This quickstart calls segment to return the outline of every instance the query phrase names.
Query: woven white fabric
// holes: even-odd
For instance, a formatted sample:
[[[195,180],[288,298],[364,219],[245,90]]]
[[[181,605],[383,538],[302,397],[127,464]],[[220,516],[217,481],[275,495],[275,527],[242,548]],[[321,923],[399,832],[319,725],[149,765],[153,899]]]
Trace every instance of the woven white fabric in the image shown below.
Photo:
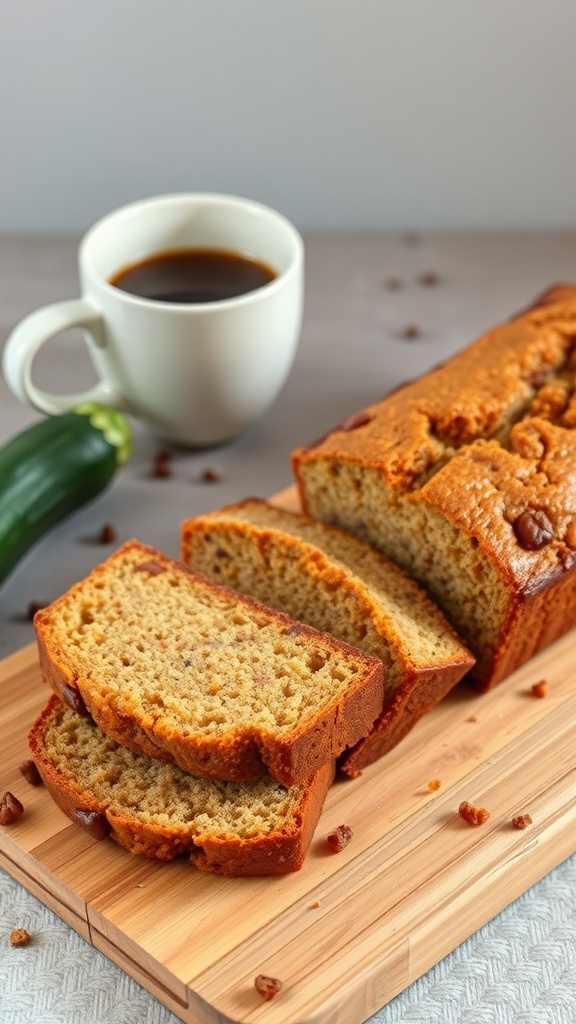
[[[370,1019],[370,1024],[576,1024],[576,857],[566,861]],[[53,914],[5,873],[0,871],[0,1024],[179,1024],[179,1019]],[[14,927],[25,927],[34,938],[28,946],[11,947],[9,933]]]

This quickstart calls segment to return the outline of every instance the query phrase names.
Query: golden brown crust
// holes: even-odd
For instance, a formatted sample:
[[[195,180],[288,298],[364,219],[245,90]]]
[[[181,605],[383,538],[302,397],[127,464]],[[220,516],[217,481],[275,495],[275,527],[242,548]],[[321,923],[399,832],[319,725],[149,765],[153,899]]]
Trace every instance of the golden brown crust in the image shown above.
[[[338,759],[338,766],[342,774],[354,778],[357,773],[383,756],[396,746],[410,731],[419,719],[439,703],[463,677],[463,666],[459,663],[453,666],[446,665],[442,668],[421,671],[416,679],[406,679],[392,697],[375,723],[369,735],[361,740]]]
[[[29,737],[30,749],[45,784],[55,802],[71,820],[78,821],[77,810],[100,814],[106,819],[110,838],[133,853],[154,859],[169,860],[185,855],[201,870],[228,876],[261,875],[278,875],[299,870],[304,861],[334,773],[334,763],[327,763],[300,789],[291,812],[281,827],[251,838],[221,834],[216,827],[202,826],[199,836],[190,825],[187,836],[178,821],[173,829],[169,822],[146,821],[129,807],[112,806],[100,797],[83,789],[67,764],[55,758],[54,752],[47,749],[45,731],[57,712],[59,700],[54,694],[32,728]],[[135,755],[135,762],[148,760],[145,755]],[[212,784],[208,779],[199,783],[208,789]],[[97,728],[91,723],[85,726],[95,733]]]
[[[375,466],[399,489],[408,491],[428,472],[444,461],[450,450],[495,435],[508,424],[511,409],[521,409],[529,403],[541,374],[562,367],[572,350],[576,323],[576,288],[564,285],[559,289],[564,301],[536,306],[516,318],[489,331],[446,362],[346,420],[323,437],[320,443],[295,450],[296,462],[328,453],[344,460],[347,456]]]
[[[404,510],[425,522],[442,523],[471,548],[475,547],[497,578],[502,608],[495,638],[480,652],[458,622],[457,627],[479,658],[478,683],[486,690],[576,623],[576,514],[576,286],[562,283],[547,290],[526,310],[487,333],[446,363],[365,410],[367,415],[352,429],[335,429],[316,446],[302,447],[293,453],[293,468],[305,510],[323,519],[330,515],[326,501],[319,515],[311,475],[314,468],[324,465],[333,482],[345,466],[356,479],[381,476],[383,487],[398,500]],[[449,599],[443,604],[442,583],[433,580],[459,568],[437,557],[435,567],[423,570],[420,579],[454,622]],[[345,519],[334,507],[334,520],[357,533],[374,512],[374,504]],[[371,541],[387,551],[386,522],[367,528]],[[417,574],[417,558],[404,567]]]

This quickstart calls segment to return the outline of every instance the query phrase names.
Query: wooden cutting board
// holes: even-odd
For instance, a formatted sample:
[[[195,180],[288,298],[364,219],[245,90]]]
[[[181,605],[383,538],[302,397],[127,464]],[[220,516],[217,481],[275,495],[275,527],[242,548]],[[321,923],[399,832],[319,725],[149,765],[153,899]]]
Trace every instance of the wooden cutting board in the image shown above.
[[[0,865],[187,1023],[360,1024],[576,849],[576,693],[573,681],[576,633],[569,634],[489,693],[480,697],[461,686],[425,717],[395,750],[354,780],[338,782],[331,789],[307,861],[299,873],[282,878],[224,879],[200,873],[186,863],[157,864],[132,855],[108,841],[97,843],[56,809],[45,789],[28,786],[17,767],[27,755],[27,732],[49,696],[38,672],[35,646],[29,646],[0,663],[0,790],[10,789],[26,807],[22,819],[0,830]],[[489,808],[490,817],[482,827],[467,826],[456,810],[463,799]],[[254,977],[263,972],[281,980],[284,988],[272,1002],[263,1002],[254,987]],[[354,838],[340,854],[330,852],[324,838],[335,826],[350,824]],[[533,824],[522,831],[511,826],[513,816],[523,813],[531,815]],[[530,687],[543,678],[548,682],[547,697],[535,698]],[[442,782],[435,792],[427,784],[435,778]]]

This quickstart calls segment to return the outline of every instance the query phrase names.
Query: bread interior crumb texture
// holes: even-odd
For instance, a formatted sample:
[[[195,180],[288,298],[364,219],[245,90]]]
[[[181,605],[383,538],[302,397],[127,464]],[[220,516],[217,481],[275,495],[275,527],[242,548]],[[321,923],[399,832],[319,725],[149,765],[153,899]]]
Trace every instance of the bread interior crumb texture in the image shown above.
[[[411,494],[403,494],[388,487],[378,469],[337,460],[327,469],[326,464],[309,460],[300,470],[306,481],[309,511],[317,519],[341,525],[363,539],[385,551],[386,555],[412,575],[422,585],[448,616],[457,631],[471,647],[478,659],[477,671],[483,671],[483,657],[490,658],[507,608],[508,594],[496,567],[470,538],[429,505],[419,504]]]
[[[81,586],[72,589],[49,618],[51,642],[76,678],[86,681],[117,714],[137,712],[140,719],[152,725],[159,717],[186,736],[196,731],[216,736],[237,726],[282,734],[317,713],[320,707],[332,706],[366,667],[364,656],[351,651],[344,652],[319,634],[302,633],[261,606],[241,601],[198,577],[192,586],[190,573],[165,567],[162,572],[150,572],[140,565],[142,554],[137,549],[107,562],[105,575],[95,573]]]
[[[184,556],[194,568],[260,600],[379,658],[385,664],[385,689],[393,690],[398,677],[407,666],[461,658],[463,649],[458,638],[450,631],[437,609],[420,588],[399,568],[371,547],[338,529],[332,529],[299,515],[289,513],[257,500],[249,500],[234,507],[199,517],[197,530],[192,519],[183,537]],[[239,523],[248,523],[248,535],[237,527]],[[301,543],[290,545],[290,537],[298,538]]]
[[[169,826],[172,831],[181,831],[185,841],[192,836],[197,840],[204,835],[249,839],[281,829],[290,821],[290,815],[302,797],[302,787],[286,788],[267,777],[248,783],[198,779],[174,765],[147,756],[133,753],[102,733],[89,718],[80,716],[60,703],[44,725],[43,752],[58,772],[61,764],[66,765],[66,775],[71,777],[87,803],[91,801],[122,817],[128,812],[145,825]]]

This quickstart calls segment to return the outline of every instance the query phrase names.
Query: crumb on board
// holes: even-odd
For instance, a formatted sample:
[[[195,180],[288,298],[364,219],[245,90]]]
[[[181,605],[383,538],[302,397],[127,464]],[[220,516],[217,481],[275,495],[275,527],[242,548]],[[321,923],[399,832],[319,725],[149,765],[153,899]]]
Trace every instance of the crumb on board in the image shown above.
[[[269,1001],[281,991],[282,985],[281,980],[262,974],[256,976],[254,983],[256,989],[265,1001]]]
[[[33,759],[29,758],[21,762],[19,766],[19,770],[22,775],[29,785],[36,786],[42,785],[42,778],[36,764]]]
[[[430,792],[434,792],[439,790],[442,784],[440,778],[432,778],[427,782],[427,787]]]
[[[327,837],[327,843],[330,849],[336,853],[341,852],[349,843],[353,836],[353,832],[350,826],[343,824],[341,824],[334,829]]]
[[[17,821],[24,813],[24,807],[20,801],[9,790],[0,795],[0,825],[10,825]]]
[[[459,806],[458,811],[459,815],[466,823],[475,826],[483,825],[488,819],[491,813],[486,808],[477,806],[468,801],[462,801]]]
[[[521,814],[512,818],[512,825],[515,829],[522,830],[526,828],[532,824],[532,817],[528,814]]]
[[[541,680],[531,686],[531,692],[534,697],[539,698],[543,698],[547,696],[548,692],[548,685],[546,680]]]

